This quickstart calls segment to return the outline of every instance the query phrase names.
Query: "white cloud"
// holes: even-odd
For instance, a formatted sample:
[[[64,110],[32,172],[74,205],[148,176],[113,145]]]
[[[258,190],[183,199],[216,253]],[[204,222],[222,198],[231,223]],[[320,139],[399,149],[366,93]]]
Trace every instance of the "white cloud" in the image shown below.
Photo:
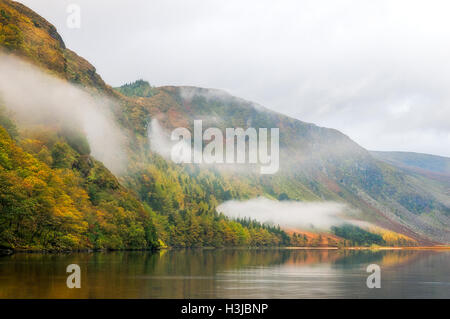
[[[344,223],[343,214],[347,208],[346,205],[334,202],[309,202],[279,201],[271,200],[264,197],[259,197],[245,201],[229,201],[222,204],[217,207],[217,211],[231,218],[249,218],[260,222],[288,228],[315,229],[327,230],[332,226]]]
[[[45,124],[54,126],[73,127],[81,128],[86,135],[93,156],[104,163],[112,172],[119,174],[123,172],[127,165],[127,155],[124,146],[126,136],[116,124],[109,108],[113,102],[101,97],[95,97],[80,88],[60,79],[43,72],[36,67],[17,58],[0,52],[0,99],[13,113],[17,121],[23,126]]]

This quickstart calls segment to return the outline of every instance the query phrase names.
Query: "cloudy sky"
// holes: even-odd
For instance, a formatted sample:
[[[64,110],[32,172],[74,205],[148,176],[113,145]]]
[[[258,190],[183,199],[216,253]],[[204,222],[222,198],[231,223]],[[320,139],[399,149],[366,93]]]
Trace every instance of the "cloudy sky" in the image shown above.
[[[53,23],[63,37],[67,46],[93,63],[102,77],[110,84],[115,86],[141,78],[148,80],[153,85],[190,85],[224,89],[233,94],[302,120],[339,129],[368,149],[414,151],[450,156],[450,34],[450,1],[325,0],[304,1],[300,0],[127,0],[21,0],[26,4]],[[81,29],[70,29],[67,25],[67,6],[73,2],[81,7]]]

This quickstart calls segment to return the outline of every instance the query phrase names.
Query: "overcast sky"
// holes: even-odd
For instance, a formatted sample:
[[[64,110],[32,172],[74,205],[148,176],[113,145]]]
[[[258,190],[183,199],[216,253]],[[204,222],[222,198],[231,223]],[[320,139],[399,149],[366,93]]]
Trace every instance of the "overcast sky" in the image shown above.
[[[367,149],[414,151],[450,156],[450,1],[443,1],[321,0],[306,1],[226,0],[21,0],[55,25],[69,48],[89,60],[107,83],[116,86],[142,78],[154,85],[189,85],[224,89],[233,94],[302,120],[341,130]],[[67,4],[77,3],[81,9],[81,29],[67,28]]]

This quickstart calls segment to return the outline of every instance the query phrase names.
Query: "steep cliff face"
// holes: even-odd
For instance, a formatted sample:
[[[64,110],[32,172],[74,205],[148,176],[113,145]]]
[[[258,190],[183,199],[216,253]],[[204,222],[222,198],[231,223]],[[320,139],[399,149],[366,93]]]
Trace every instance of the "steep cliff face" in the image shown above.
[[[61,37],[54,26],[35,12],[18,2],[7,0],[0,0],[0,44],[8,52],[12,52],[44,68],[51,72],[72,82],[91,87],[98,90],[107,91],[108,89],[101,77],[96,73],[96,69],[87,61],[79,56],[71,50],[67,49]]]
[[[135,205],[141,205],[148,214],[154,214],[155,227],[159,238],[170,244],[183,246],[237,244],[261,244],[263,236],[266,243],[280,243],[285,235],[274,228],[266,230],[271,236],[252,233],[256,228],[240,223],[229,223],[217,215],[215,209],[218,204],[230,199],[246,199],[258,196],[304,201],[316,201],[331,200],[345,203],[348,207],[348,217],[369,222],[406,235],[423,243],[450,243],[450,194],[444,182],[424,176],[418,177],[379,160],[339,131],[320,127],[291,118],[218,90],[189,87],[151,87],[144,81],[114,89],[105,84],[91,64],[68,49],[54,27],[36,13],[17,2],[0,0],[0,45],[6,53],[18,56],[38,66],[44,71],[82,87],[91,94],[106,96],[114,102],[112,109],[116,122],[126,134],[127,172],[116,178],[121,188],[140,203],[127,206],[129,210],[142,215]],[[148,126],[152,119],[157,119],[163,129],[169,131],[177,127],[192,128],[194,119],[203,119],[205,128],[211,126],[223,129],[229,127],[280,128],[280,172],[274,175],[264,176],[251,172],[223,171],[191,165],[176,165],[148,148]],[[91,173],[83,173],[90,161],[79,160],[85,155],[75,150],[75,154],[66,168],[75,171],[85,183],[92,204],[103,202],[96,197],[95,189],[89,186]],[[150,238],[148,225],[134,231],[137,238]],[[64,142],[69,142],[63,133]],[[37,149],[35,156],[43,149]]]

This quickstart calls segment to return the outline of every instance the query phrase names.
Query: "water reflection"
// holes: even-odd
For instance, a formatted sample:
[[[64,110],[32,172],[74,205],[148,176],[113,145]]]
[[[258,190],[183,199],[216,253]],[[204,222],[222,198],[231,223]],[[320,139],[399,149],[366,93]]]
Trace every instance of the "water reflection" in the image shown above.
[[[307,250],[274,249],[264,250],[225,249],[221,250],[184,250],[162,251],[157,253],[141,252],[80,253],[55,255],[37,254],[17,254],[12,256],[0,257],[0,298],[322,298],[427,298],[431,297],[450,298],[450,251],[395,250],[391,251]],[[380,265],[382,272],[382,289],[367,289],[366,284],[366,266],[373,263]],[[80,265],[82,274],[82,289],[67,289],[65,267],[73,263]]]

